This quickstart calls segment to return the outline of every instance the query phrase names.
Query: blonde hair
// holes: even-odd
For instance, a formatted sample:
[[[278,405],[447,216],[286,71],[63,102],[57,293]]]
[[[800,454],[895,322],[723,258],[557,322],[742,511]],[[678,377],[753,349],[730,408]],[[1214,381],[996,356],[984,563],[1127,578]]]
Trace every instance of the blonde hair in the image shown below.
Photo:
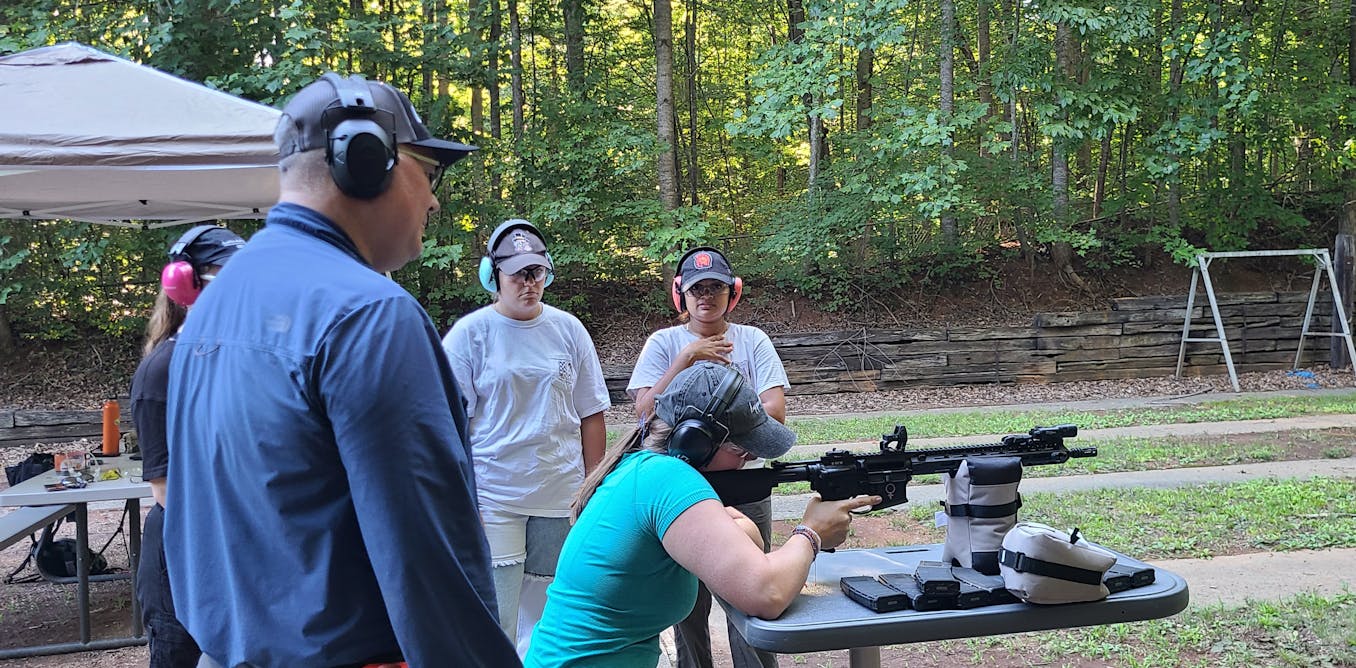
[[[577,520],[586,505],[602,482],[617,466],[624,455],[645,450],[658,453],[666,453],[668,437],[671,431],[671,425],[653,416],[644,426],[638,424],[620,438],[614,445],[608,448],[600,462],[584,480],[571,505],[571,522]]]
[[[182,325],[185,319],[187,310],[183,307],[173,302],[162,287],[158,294],[150,317],[147,324],[146,335],[142,351],[143,356],[149,355],[156,346],[174,334]]]

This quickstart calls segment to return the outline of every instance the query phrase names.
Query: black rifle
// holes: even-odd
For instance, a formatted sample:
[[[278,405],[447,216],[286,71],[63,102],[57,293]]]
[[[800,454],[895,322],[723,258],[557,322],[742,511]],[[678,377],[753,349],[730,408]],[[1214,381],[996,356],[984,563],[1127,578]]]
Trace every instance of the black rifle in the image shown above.
[[[1067,449],[1063,440],[1077,436],[1077,425],[1066,424],[1057,426],[1032,428],[1026,435],[1005,435],[999,443],[907,450],[907,430],[898,424],[893,433],[883,435],[878,453],[857,454],[841,449],[830,450],[818,460],[789,462],[774,461],[768,468],[703,473],[725,505],[735,505],[757,501],[767,497],[775,485],[804,480],[825,500],[842,500],[858,495],[878,495],[884,500],[872,510],[898,505],[907,502],[905,487],[915,475],[955,473],[966,458],[1002,456],[1019,458],[1024,466],[1065,463],[1069,458],[1092,457],[1098,453],[1095,447]]]

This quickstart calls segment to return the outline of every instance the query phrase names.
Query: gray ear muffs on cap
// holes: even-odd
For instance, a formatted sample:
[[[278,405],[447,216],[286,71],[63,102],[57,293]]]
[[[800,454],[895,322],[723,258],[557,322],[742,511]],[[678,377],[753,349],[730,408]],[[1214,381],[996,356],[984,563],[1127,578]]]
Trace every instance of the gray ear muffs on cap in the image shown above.
[[[322,122],[326,130],[326,159],[333,180],[343,193],[359,199],[372,199],[383,193],[388,187],[398,158],[392,114],[375,108],[371,90],[366,81],[357,75],[345,79],[332,71],[322,77],[334,86],[343,107],[325,111]],[[385,126],[378,119],[386,119]],[[331,120],[332,114],[339,118]]]
[[[743,376],[737,372],[730,372],[713,394],[707,406],[697,415],[685,413],[684,418],[674,425],[668,439],[668,454],[683,460],[699,469],[709,463],[729,435],[729,428],[716,419],[731,408],[744,386]]]

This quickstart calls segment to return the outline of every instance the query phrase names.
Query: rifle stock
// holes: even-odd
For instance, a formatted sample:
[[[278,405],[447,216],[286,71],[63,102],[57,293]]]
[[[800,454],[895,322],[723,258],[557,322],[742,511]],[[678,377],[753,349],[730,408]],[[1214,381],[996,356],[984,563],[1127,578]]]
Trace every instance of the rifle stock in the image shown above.
[[[1061,464],[1072,458],[1097,456],[1096,447],[1068,449],[1063,439],[1077,436],[1077,426],[1070,424],[1049,427],[1035,427],[1026,434],[1005,436],[998,443],[906,450],[907,432],[902,425],[897,425],[893,433],[882,435],[879,452],[859,454],[839,449],[830,450],[817,460],[784,462],[775,460],[768,468],[703,473],[725,505],[736,505],[765,499],[776,485],[789,482],[804,481],[825,500],[840,500],[863,494],[880,496],[883,500],[871,510],[895,506],[907,502],[906,485],[916,475],[954,473],[965,459],[979,457],[1019,457],[1023,466]]]

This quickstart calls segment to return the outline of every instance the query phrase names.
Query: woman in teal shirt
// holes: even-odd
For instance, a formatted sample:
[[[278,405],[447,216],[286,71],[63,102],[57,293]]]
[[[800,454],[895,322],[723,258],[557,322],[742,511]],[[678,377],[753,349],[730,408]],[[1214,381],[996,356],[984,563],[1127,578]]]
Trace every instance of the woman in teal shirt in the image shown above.
[[[525,664],[529,666],[656,666],[659,654],[658,633],[687,616],[695,600],[698,577],[727,602],[752,615],[769,618],[779,617],[804,586],[812,562],[820,549],[835,547],[845,540],[852,510],[880,503],[878,496],[833,502],[809,501],[800,524],[782,547],[765,555],[757,527],[738,511],[724,506],[699,471],[732,470],[753,457],[778,458],[794,444],[795,434],[764,412],[759,399],[736,370],[706,361],[682,371],[656,400],[656,416],[646,419],[611,450],[585,481],[573,506],[576,522],[565,542],[546,606]]]

